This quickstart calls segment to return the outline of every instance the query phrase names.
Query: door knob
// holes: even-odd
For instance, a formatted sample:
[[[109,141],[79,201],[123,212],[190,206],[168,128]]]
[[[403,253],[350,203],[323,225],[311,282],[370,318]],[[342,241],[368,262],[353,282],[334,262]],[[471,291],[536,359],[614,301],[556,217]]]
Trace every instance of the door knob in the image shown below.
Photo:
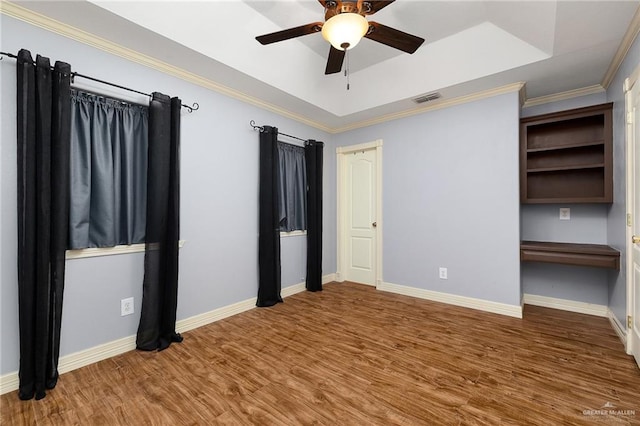
[[[632,235],[632,242],[633,244],[637,244],[640,243],[640,236],[638,236],[634,235],[633,237]]]
[[[375,229],[377,226],[377,222],[373,222],[372,225]]]

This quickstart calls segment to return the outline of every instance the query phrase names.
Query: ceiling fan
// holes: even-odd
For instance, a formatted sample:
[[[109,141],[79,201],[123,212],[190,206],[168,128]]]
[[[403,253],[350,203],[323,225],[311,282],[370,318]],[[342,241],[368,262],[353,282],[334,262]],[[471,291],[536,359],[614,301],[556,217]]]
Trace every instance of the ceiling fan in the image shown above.
[[[365,16],[372,15],[396,0],[341,0],[318,0],[325,9],[325,22],[316,22],[259,36],[255,37],[261,44],[265,45],[319,32],[322,32],[323,37],[331,43],[325,74],[337,73],[341,71],[346,51],[352,48],[364,37],[411,54],[415,52],[423,43],[424,39],[378,23],[366,20]]]

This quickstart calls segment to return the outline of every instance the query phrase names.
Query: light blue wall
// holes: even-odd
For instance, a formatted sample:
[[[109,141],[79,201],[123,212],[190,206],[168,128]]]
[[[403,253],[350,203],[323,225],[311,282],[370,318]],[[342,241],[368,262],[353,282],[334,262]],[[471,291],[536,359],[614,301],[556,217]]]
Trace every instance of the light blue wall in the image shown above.
[[[581,204],[522,204],[521,209],[522,240],[607,244],[607,225],[608,205]],[[608,293],[607,289],[608,275],[606,270],[594,268],[523,262],[521,273],[523,293],[602,305],[608,305]],[[521,111],[521,117],[526,117],[605,103],[607,102],[605,92],[526,108]],[[571,211],[571,221],[559,220],[559,207],[569,207]]]
[[[515,305],[520,305],[518,139],[519,93],[510,93],[467,104],[452,107],[339,134],[333,138],[337,147],[383,139],[383,281],[390,283]],[[439,266],[447,267],[449,277],[447,281],[438,279]]]
[[[325,202],[323,270],[325,274],[335,272],[335,202],[330,193],[335,191],[335,162],[329,134],[264,110],[48,32],[0,14],[1,34],[1,50],[15,53],[23,47],[51,58],[69,61],[75,71],[112,81],[147,92],[160,91],[181,97],[185,103],[199,102],[200,110],[192,114],[182,113],[181,238],[187,241],[180,254],[180,277],[177,318],[183,319],[257,296],[258,180],[258,134],[251,129],[249,121],[277,126],[283,132],[326,142],[324,192],[330,194]],[[64,355],[135,334],[139,318],[143,272],[143,254],[132,254],[68,261],[60,355]],[[0,208],[0,376],[18,369],[18,339],[16,233],[16,190],[15,61],[7,58],[0,62],[1,81]],[[283,288],[298,283],[304,275],[304,237],[283,238]],[[120,318],[120,299],[135,296],[135,315]],[[113,89],[94,87],[104,92]]]
[[[522,108],[521,117],[527,117],[578,108],[594,105],[602,104],[607,102],[606,93],[604,90],[602,92],[584,96],[577,97],[560,101],[542,104],[524,108]]]
[[[518,93],[508,94],[331,136],[305,125],[138,65],[0,14],[1,50],[15,53],[20,47],[71,63],[76,71],[104,78],[149,92],[158,90],[201,105],[200,111],[182,116],[182,238],[188,241],[180,254],[179,320],[256,296],[257,287],[257,238],[258,136],[248,125],[249,120],[274,125],[287,133],[325,141],[323,274],[336,271],[336,160],[335,147],[383,139],[384,281],[392,283],[515,305],[521,304],[519,242],[522,238],[604,242],[624,251],[624,139],[622,81],[640,59],[640,48],[637,39],[605,97],[601,94],[528,109],[521,114],[530,115],[611,101],[615,101],[614,119],[615,202],[612,207],[572,205],[572,222],[557,223],[557,206],[523,206],[520,214],[518,175]],[[142,254],[126,255],[68,261],[62,336],[62,356],[134,334],[139,320],[142,273]],[[15,61],[0,61],[0,300],[0,375],[18,370],[16,255]],[[521,268],[525,292],[593,303],[607,303],[621,321],[626,314],[625,273],[605,275],[586,268],[526,264]],[[305,237],[291,237],[282,239],[283,288],[298,283],[304,275]],[[119,317],[119,299],[132,296],[136,297],[135,316]],[[437,274],[440,265],[449,268],[449,280],[439,280]],[[609,279],[608,291],[601,283]]]
[[[522,227],[521,234],[523,240],[607,244],[607,218],[608,205],[581,204],[573,204],[553,205],[522,205],[521,210]],[[523,293],[602,305],[606,306],[608,302],[607,281],[607,271],[603,269],[584,267],[527,262],[523,262],[521,272]],[[559,220],[559,207],[570,207],[571,221]]]
[[[626,327],[626,263],[626,187],[625,176],[626,172],[625,159],[625,107],[623,87],[623,82],[640,63],[640,39],[636,38],[623,62],[619,68],[607,91],[607,102],[614,102],[613,116],[614,136],[614,202],[609,210],[607,219],[608,223],[607,232],[608,244],[621,251],[621,268],[619,272],[610,272],[609,277],[609,307],[623,326]]]

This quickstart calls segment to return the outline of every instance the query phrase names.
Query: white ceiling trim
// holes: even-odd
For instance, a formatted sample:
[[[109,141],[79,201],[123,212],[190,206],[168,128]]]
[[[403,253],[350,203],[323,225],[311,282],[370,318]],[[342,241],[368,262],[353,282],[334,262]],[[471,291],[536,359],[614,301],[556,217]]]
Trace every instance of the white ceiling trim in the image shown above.
[[[524,102],[523,106],[525,108],[539,105],[566,100],[578,97],[590,95],[604,92],[606,89],[601,85],[594,85],[586,87],[549,95],[528,99]]]
[[[613,59],[605,75],[601,84],[606,90],[608,88],[637,36],[640,31],[640,6],[636,11],[632,20]]]
[[[388,114],[340,127],[330,127],[288,110],[282,108],[183,69],[112,42],[77,28],[4,0],[0,4],[0,13],[21,20],[30,24],[123,58],[241,101],[272,112],[329,133],[334,134],[402,118],[479,100],[502,94],[519,91],[522,99],[526,99],[524,91],[526,83],[520,82],[451,99],[441,100],[409,110]],[[612,62],[602,84],[536,98],[527,99],[524,103],[525,107],[563,100],[604,91],[610,82],[640,30],[640,9],[638,9]]]
[[[0,4],[0,13],[10,16],[46,30],[63,36],[125,59],[145,66],[200,86],[292,119],[326,132],[331,132],[332,129],[312,120],[223,85],[162,61],[156,59],[71,26],[4,0]]]
[[[331,107],[335,102],[335,95],[320,107],[339,116],[346,116],[360,112],[372,107],[380,107],[399,99],[415,98],[415,93],[427,93],[471,81],[549,58],[548,54],[516,37],[490,22],[484,21],[479,24],[433,43],[422,46],[418,58],[429,58],[428,62],[440,64],[438,67],[420,67],[413,64],[417,56],[403,55],[392,61],[385,61],[351,75],[352,85],[348,99],[337,106]],[[358,83],[376,81],[380,75],[394,76],[399,68],[403,70],[403,76],[400,80],[390,78],[372,90],[369,84]],[[406,81],[414,81],[418,83],[407,86]],[[455,54],[450,52],[464,52],[464,54]],[[485,48],[493,45],[493,49]]]
[[[433,111],[480,100],[503,94],[515,92],[522,92],[525,86],[525,82],[518,82],[507,85],[479,92],[472,94],[450,99],[436,101],[431,104],[408,110],[380,116],[376,118],[355,123],[334,129],[333,133],[341,133],[347,131],[382,123],[389,121]]]

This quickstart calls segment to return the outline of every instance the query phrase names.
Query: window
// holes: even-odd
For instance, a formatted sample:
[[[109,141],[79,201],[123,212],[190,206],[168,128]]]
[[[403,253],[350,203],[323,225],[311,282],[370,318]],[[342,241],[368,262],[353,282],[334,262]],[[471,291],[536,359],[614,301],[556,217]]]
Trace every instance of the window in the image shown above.
[[[279,209],[280,213],[280,231],[284,232],[301,231],[306,230],[306,176],[305,153],[304,147],[278,142],[278,146],[280,177],[279,187],[280,205]]]
[[[75,249],[118,246],[144,242],[146,221],[146,203],[148,127],[148,108],[95,94],[72,89],[71,168],[71,183],[69,249]]]

